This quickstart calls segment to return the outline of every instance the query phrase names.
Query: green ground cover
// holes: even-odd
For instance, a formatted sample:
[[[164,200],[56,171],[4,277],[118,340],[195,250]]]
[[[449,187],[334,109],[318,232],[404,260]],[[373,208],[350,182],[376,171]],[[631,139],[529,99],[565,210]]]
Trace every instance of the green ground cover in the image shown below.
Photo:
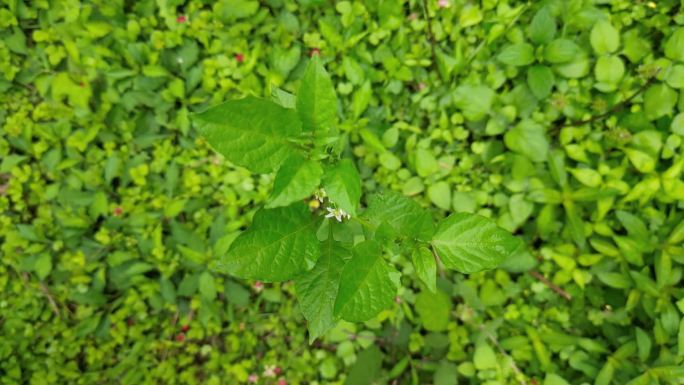
[[[684,155],[684,5],[681,1],[575,0],[514,1],[500,0],[377,0],[348,2],[256,0],[187,1],[34,1],[4,0],[0,10],[0,384],[372,384],[684,384],[684,246]],[[317,52],[332,77],[339,101],[340,129],[367,191],[391,189],[414,198],[438,219],[456,211],[480,213],[518,236],[528,247],[494,270],[468,275],[446,272],[438,277],[436,295],[423,287],[406,254],[390,257],[403,276],[394,307],[362,325],[344,322],[309,346],[305,321],[293,295],[294,283],[270,284],[235,279],[209,269],[210,261],[225,252],[269,196],[274,175],[254,175],[215,154],[190,123],[190,115],[222,101],[248,95],[269,96],[275,86],[294,93],[311,54]]]

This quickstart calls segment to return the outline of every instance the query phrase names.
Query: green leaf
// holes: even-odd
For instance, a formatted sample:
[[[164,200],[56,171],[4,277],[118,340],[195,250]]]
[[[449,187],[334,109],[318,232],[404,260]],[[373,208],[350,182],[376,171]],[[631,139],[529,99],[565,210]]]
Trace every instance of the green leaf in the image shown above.
[[[504,135],[504,141],[507,147],[513,151],[519,153],[536,162],[542,162],[546,160],[549,147],[549,143],[546,137],[543,126],[540,125],[529,119],[525,119]]]
[[[652,346],[652,342],[649,336],[642,328],[636,327],[635,332],[638,353],[640,361],[645,362],[647,361],[650,354],[651,346]]]
[[[242,278],[257,279],[268,282],[283,281],[291,279],[313,267],[319,253],[319,242],[316,237],[316,227],[319,222],[318,218],[313,217],[306,204],[300,202],[286,207],[259,210],[254,216],[252,226],[235,239],[226,256],[220,258],[216,266],[216,270]]]
[[[361,181],[357,170],[352,160],[345,158],[326,170],[322,180],[322,185],[330,201],[346,212],[355,217],[361,196]]]
[[[598,83],[594,85],[597,89],[603,92],[612,92],[616,90],[618,84],[623,77],[625,69],[624,64],[618,56],[602,56],[597,59],[595,70],[595,76]]]
[[[570,385],[564,378],[556,374],[552,373],[548,373],[545,378],[543,385]]]
[[[383,358],[383,354],[377,346],[374,345],[369,347],[365,350],[359,353],[354,364],[350,369],[344,383],[346,385],[371,385],[375,383],[374,381],[380,376],[381,372]]]
[[[318,134],[326,133],[335,123],[337,111],[337,100],[332,82],[329,75],[320,63],[319,55],[313,55],[304,73],[296,98],[296,108],[302,123],[302,128],[304,132],[315,132]]]
[[[345,265],[340,278],[340,285],[334,308],[334,315],[352,322],[361,322],[366,321],[374,317],[381,311],[391,307],[397,292],[399,273],[383,259],[381,246],[376,241],[364,241],[354,247],[352,259]]]
[[[537,65],[529,68],[527,74],[527,83],[535,97],[539,99],[543,99],[549,96],[553,87],[555,79],[552,71],[549,67],[541,65]]]
[[[439,223],[437,231],[431,242],[445,267],[464,273],[472,273],[487,269],[495,268],[509,256],[519,247],[520,241],[508,232],[496,226],[494,222],[480,215],[464,213],[457,213],[449,216]]]
[[[481,86],[461,85],[455,89],[453,96],[455,106],[463,111],[463,114],[467,120],[474,121],[478,121],[483,119],[491,112],[491,108],[494,102],[496,95],[494,91],[488,87],[480,85]]]
[[[416,297],[415,308],[420,317],[423,327],[429,331],[437,332],[446,330],[449,322],[451,307],[450,297],[441,291],[432,292],[423,291]]]
[[[575,169],[569,169],[570,173],[581,183],[589,187],[596,187],[600,185],[602,181],[601,175],[595,170],[587,168],[577,168]]]
[[[319,163],[311,160],[305,159],[298,155],[294,155],[288,158],[278,171],[276,175],[270,199],[266,207],[270,208],[289,205],[294,202],[302,200],[311,195],[319,185],[323,170]]]
[[[676,115],[672,121],[670,126],[670,130],[675,134],[682,136],[684,136],[684,112],[680,112],[680,113]]]
[[[331,238],[321,245],[320,255],[313,269],[295,279],[295,286],[300,308],[308,322],[309,338],[310,343],[324,334],[335,325],[338,319],[333,315],[335,300],[337,296],[342,270],[347,261],[351,256],[351,251]]]
[[[212,301],[215,299],[217,292],[214,278],[209,271],[204,271],[199,277],[198,288],[201,295],[204,300],[208,301]]]
[[[473,361],[475,366],[478,370],[494,369],[497,368],[497,362],[499,361],[493,349],[486,343],[482,342],[477,345],[475,349]]]
[[[297,137],[301,130],[301,125],[295,111],[280,106],[271,101],[250,97],[244,99],[229,101],[213,107],[201,113],[194,115],[194,121],[200,134],[204,136],[211,146],[233,163],[246,168],[256,173],[270,173],[289,157],[298,152],[290,140]]]
[[[370,103],[373,93],[370,80],[366,80],[359,89],[357,89],[352,98],[352,114],[355,118],[359,118],[365,111]]]
[[[664,45],[665,56],[673,60],[684,62],[684,27],[680,27],[675,29],[673,33],[669,37]]]
[[[421,246],[413,250],[411,257],[414,268],[418,277],[426,286],[433,293],[437,291],[436,282],[436,276],[437,268],[435,259],[428,247]]]
[[[660,83],[650,86],[644,95],[644,109],[647,119],[651,120],[655,120],[663,116],[672,114],[677,101],[678,96],[677,93],[665,84]]]
[[[445,181],[440,181],[430,185],[427,190],[427,194],[431,202],[436,206],[443,210],[449,210],[451,207],[451,190],[448,183]]]
[[[557,26],[554,18],[549,7],[542,7],[534,16],[529,26],[529,36],[532,41],[537,44],[545,44],[551,41],[556,34]]]
[[[415,164],[416,170],[419,176],[426,177],[433,174],[439,170],[439,165],[437,160],[431,151],[427,149],[418,148],[415,152]]]
[[[611,25],[608,21],[603,20],[596,23],[592,29],[590,35],[590,42],[595,52],[599,55],[615,52],[619,48],[620,42],[620,35],[617,29]]]
[[[546,47],[544,52],[544,56],[547,61],[555,64],[571,62],[577,58],[580,52],[579,46],[571,40],[560,38],[562,39],[556,39],[550,42]]]
[[[388,192],[372,195],[369,200],[368,207],[362,216],[366,220],[376,228],[384,222],[391,226],[398,236],[408,239],[417,239],[422,241],[426,241],[430,239],[434,233],[434,225],[430,213],[424,209],[416,202],[412,199],[395,192],[388,191]]]
[[[497,59],[505,64],[513,66],[524,66],[533,63],[535,59],[534,54],[534,48],[531,44],[525,43],[520,43],[507,46],[498,54]]]
[[[277,87],[273,87],[271,90],[271,100],[283,107],[290,109],[294,109],[296,105],[296,96],[288,92]]]

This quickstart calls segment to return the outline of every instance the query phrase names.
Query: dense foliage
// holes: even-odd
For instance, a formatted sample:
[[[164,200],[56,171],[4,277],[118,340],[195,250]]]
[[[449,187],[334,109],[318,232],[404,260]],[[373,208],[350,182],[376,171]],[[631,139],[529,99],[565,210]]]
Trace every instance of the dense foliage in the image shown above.
[[[684,290],[681,283],[684,261],[684,155],[684,18],[681,1],[539,0],[340,1],[222,0],[216,1],[4,1],[0,7],[0,341],[0,383],[256,383],[441,384],[681,384],[684,377]],[[527,247],[495,270],[466,275],[442,271],[433,294],[412,268],[412,255],[394,254],[385,257],[400,270],[402,285],[391,308],[362,324],[341,323],[310,346],[301,307],[294,301],[295,283],[272,284],[231,278],[210,270],[209,260],[224,255],[270,196],[275,175],[252,173],[216,155],[190,123],[190,116],[220,102],[252,95],[269,98],[276,87],[296,94],[311,54],[317,51],[336,88],[340,132],[347,140],[345,157],[353,160],[367,192],[389,189],[413,198],[438,220],[453,212],[479,213],[515,234]]]

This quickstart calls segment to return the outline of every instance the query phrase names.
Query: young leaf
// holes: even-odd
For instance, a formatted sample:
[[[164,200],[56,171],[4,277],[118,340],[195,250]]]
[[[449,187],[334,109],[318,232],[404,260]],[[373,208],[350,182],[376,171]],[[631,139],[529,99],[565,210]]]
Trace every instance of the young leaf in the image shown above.
[[[334,125],[337,111],[337,101],[334,88],[331,80],[328,74],[320,62],[319,56],[314,54],[306,69],[303,77],[296,98],[296,108],[302,123],[303,132],[317,132],[321,134],[327,131]]]
[[[423,241],[428,241],[434,233],[434,225],[430,213],[424,209],[414,200],[395,192],[388,191],[384,193],[374,195],[370,197],[367,210],[362,214],[364,218],[375,227],[378,227],[381,223],[386,222],[396,232],[398,236],[410,239],[417,239]]]
[[[539,99],[543,99],[550,95],[554,84],[554,76],[552,71],[549,67],[541,65],[536,65],[529,68],[527,74],[527,83],[535,97]]]
[[[544,131],[544,127],[529,119],[525,119],[518,124],[504,135],[504,141],[506,146],[513,151],[524,155],[531,160],[535,162],[541,162],[546,160],[549,147],[549,143]]]
[[[555,35],[557,28],[554,18],[549,7],[543,7],[536,13],[531,22],[529,28],[529,36],[532,41],[537,44],[545,44],[552,40]]]
[[[361,181],[357,170],[352,160],[345,158],[326,170],[322,180],[322,185],[329,199],[340,208],[353,216],[356,216],[357,209],[361,195]]]
[[[295,111],[283,107],[270,101],[252,97],[247,97],[243,99],[229,101],[210,108],[203,112],[195,115],[195,123],[200,134],[205,137],[211,146],[234,164],[245,167],[256,173],[266,173],[271,172],[290,156],[299,152],[289,140],[296,137],[301,131],[301,125]]]
[[[417,276],[426,286],[431,292],[435,293],[437,289],[436,286],[436,270],[437,270],[435,258],[429,249],[424,245],[413,250],[412,255],[412,262]]]
[[[590,42],[595,52],[599,55],[613,52],[618,49],[620,42],[620,35],[618,30],[611,24],[607,21],[599,21],[593,27],[590,34]]]
[[[544,51],[544,56],[547,61],[554,64],[565,63],[575,60],[580,52],[579,46],[571,40],[559,38],[552,41],[547,45]]]
[[[354,247],[352,259],[345,265],[340,278],[340,286],[334,309],[334,315],[351,322],[361,322],[366,321],[376,316],[379,312],[392,306],[398,285],[399,273],[383,259],[381,246],[376,241],[364,241]]]
[[[220,258],[216,267],[218,271],[242,278],[257,279],[268,282],[281,281],[292,279],[299,274],[312,268],[318,256],[319,248],[319,242],[316,236],[316,226],[319,222],[318,218],[312,216],[306,204],[299,202],[290,206],[271,209],[262,209],[255,214],[251,227],[235,239],[226,255]]]
[[[531,44],[525,43],[519,43],[504,47],[497,57],[498,60],[505,64],[513,66],[523,66],[531,64],[534,60],[534,48]]]
[[[519,245],[520,240],[508,232],[496,226],[494,222],[480,215],[464,213],[458,213],[449,216],[439,223],[437,231],[431,242],[445,267],[464,273],[472,273],[496,267],[506,258],[514,252]]]
[[[321,247],[320,256],[313,269],[295,279],[295,287],[301,310],[308,322],[309,336],[309,341],[312,342],[333,327],[338,320],[333,314],[335,302],[337,295],[342,271],[345,264],[351,256],[351,251],[330,237]]]
[[[284,164],[281,166],[276,175],[270,200],[266,206],[270,208],[274,207],[285,206],[310,196],[319,185],[323,170],[319,163],[304,158],[298,155],[294,155],[286,160]]]
[[[415,302],[415,307],[417,312],[420,317],[423,326],[427,331],[438,332],[443,331],[447,329],[450,317],[451,303],[450,297],[440,290],[433,293],[423,291],[417,295]]]

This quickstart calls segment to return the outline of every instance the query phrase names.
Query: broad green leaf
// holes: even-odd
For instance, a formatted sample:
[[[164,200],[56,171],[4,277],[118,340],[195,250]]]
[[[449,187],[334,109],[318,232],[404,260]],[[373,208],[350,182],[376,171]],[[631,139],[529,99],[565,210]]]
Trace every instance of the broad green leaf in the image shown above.
[[[318,162],[306,159],[298,155],[295,155],[291,157],[281,166],[276,175],[270,199],[266,207],[272,208],[282,206],[287,206],[294,202],[302,200],[311,195],[319,185],[323,170]]]
[[[433,184],[429,185],[427,190],[427,194],[431,202],[436,206],[443,210],[447,210],[451,209],[451,190],[448,183],[445,181],[440,181]]]
[[[620,43],[620,35],[618,30],[611,24],[607,21],[603,20],[596,23],[592,29],[590,35],[590,42],[595,52],[599,55],[615,52],[619,47]]]
[[[357,170],[352,160],[345,158],[326,170],[322,180],[322,185],[330,201],[346,212],[353,216],[356,216],[358,206],[361,195],[361,181]]]
[[[676,115],[672,121],[670,126],[670,130],[675,134],[682,136],[684,136],[684,112],[680,112],[680,113]]]
[[[204,136],[211,146],[233,163],[246,168],[256,173],[270,173],[291,156],[299,152],[290,140],[296,138],[301,131],[301,124],[294,110],[287,109],[271,101],[250,97],[242,99],[225,102],[196,115],[194,120],[199,133]]]
[[[271,90],[271,100],[283,107],[290,109],[294,109],[296,106],[296,96],[282,89],[274,86]]]
[[[648,120],[655,120],[663,116],[671,114],[677,102],[678,94],[665,84],[660,83],[650,86],[644,94],[644,111]]]
[[[550,7],[544,7],[537,11],[530,24],[528,32],[531,40],[537,44],[545,44],[551,41],[555,35],[557,28],[555,20],[551,12]]]
[[[333,315],[335,300],[337,296],[342,271],[345,264],[351,255],[351,251],[346,248],[340,243],[330,238],[321,244],[320,255],[313,269],[304,273],[295,279],[295,286],[300,308],[308,323],[310,343],[324,334],[335,325],[338,319]]]
[[[381,372],[383,357],[384,356],[382,352],[377,346],[373,345],[362,351],[358,355],[354,364],[349,370],[349,372],[345,380],[344,385],[372,385],[376,383],[375,380],[380,376]]]
[[[673,60],[684,62],[684,27],[677,27],[667,40],[664,47],[665,56]]]
[[[637,216],[629,212],[622,210],[618,210],[615,212],[618,219],[622,225],[627,231],[630,237],[634,238],[636,240],[645,247],[647,246],[646,243],[648,243],[650,238],[650,233],[644,222]]]
[[[413,250],[411,257],[414,268],[418,277],[426,286],[430,291],[434,293],[437,291],[436,282],[436,278],[437,268],[435,259],[428,247],[421,246]]]
[[[504,137],[504,141],[507,147],[513,151],[519,153],[536,162],[542,162],[546,160],[549,147],[549,143],[543,128],[544,127],[531,120],[527,119],[522,121],[512,129],[507,132]]]
[[[443,360],[439,365],[433,376],[433,385],[454,385],[458,383],[458,367],[453,363]]]
[[[580,213],[574,201],[569,200],[565,200],[563,203],[567,218],[566,224],[572,238],[579,247],[583,249],[586,244],[586,237],[584,227],[584,223],[581,218]]]
[[[365,111],[370,103],[373,93],[370,80],[366,80],[354,93],[352,99],[352,113],[355,118],[359,118]]]
[[[427,149],[418,148],[415,152],[415,164],[416,170],[419,176],[426,177],[433,174],[439,170],[439,165],[437,160],[431,151]]]
[[[207,301],[212,301],[215,299],[217,291],[214,278],[209,271],[205,271],[199,276],[198,287],[199,291],[203,299]]]
[[[634,167],[639,171],[643,173],[649,173],[655,170],[656,163],[656,159],[652,158],[649,154],[634,149],[627,148],[623,150]]]
[[[465,118],[471,121],[478,121],[483,119],[491,112],[491,108],[494,102],[496,95],[494,91],[488,87],[482,86],[461,85],[454,90],[453,97],[455,106],[463,111]]]
[[[603,92],[614,92],[617,88],[618,84],[624,75],[625,68],[621,59],[617,56],[606,55],[598,58],[595,67],[595,76],[598,83],[594,85],[597,89]]]
[[[354,247],[352,259],[345,265],[340,278],[340,285],[334,308],[334,315],[352,322],[361,322],[366,321],[374,317],[381,311],[391,307],[396,295],[400,273],[383,259],[382,249],[376,241],[364,241]]]
[[[684,88],[684,65],[678,64],[670,67],[666,74],[665,81],[669,86],[673,88],[680,89]]]
[[[495,369],[498,365],[498,360],[496,355],[493,349],[485,342],[481,342],[476,346],[474,354],[473,362],[475,366],[478,370]]]
[[[551,176],[556,183],[559,187],[564,188],[567,186],[567,173],[565,167],[565,157],[564,153],[560,150],[555,149],[549,152],[548,160],[547,160]]]
[[[327,132],[335,123],[337,112],[337,101],[334,88],[330,77],[320,62],[319,56],[314,54],[306,69],[296,96],[296,108],[302,123],[302,130],[305,132],[314,132],[318,135]]]
[[[383,223],[389,224],[398,236],[408,239],[417,239],[422,241],[426,241],[430,239],[434,233],[434,226],[430,213],[421,207],[417,202],[412,199],[395,192],[388,191],[383,193],[372,195],[369,200],[367,209],[363,214],[363,218],[376,228]]]
[[[549,96],[553,87],[555,78],[552,71],[549,67],[541,65],[537,65],[529,68],[527,72],[527,83],[535,97],[539,99],[543,99]]]
[[[312,216],[306,204],[300,202],[286,207],[259,210],[254,216],[252,226],[235,239],[226,255],[220,258],[216,266],[216,270],[242,278],[257,279],[268,282],[283,281],[291,279],[313,267],[319,253],[319,242],[316,237],[316,230],[319,220]]]
[[[451,215],[440,222],[436,233],[431,242],[445,267],[464,273],[472,273],[487,269],[495,268],[509,256],[519,247],[520,241],[508,232],[496,226],[494,222],[480,215],[464,213],[457,213]]]
[[[437,332],[446,330],[449,320],[451,309],[451,302],[449,296],[440,290],[433,293],[426,291],[422,291],[416,298],[415,307],[424,328],[429,331]]]
[[[547,61],[551,63],[557,64],[570,62],[576,60],[580,52],[579,46],[571,40],[560,38],[562,39],[556,39],[550,42],[546,47],[544,52],[544,56]]]
[[[535,59],[534,52],[534,48],[531,44],[525,43],[517,43],[519,44],[514,44],[504,47],[501,52],[497,56],[498,60],[505,64],[513,66],[523,66],[531,64]]]
[[[569,169],[570,173],[581,183],[589,187],[596,187],[600,185],[602,181],[601,175],[595,170],[587,168],[577,168],[575,169]]]
[[[483,20],[483,13],[480,7],[473,5],[467,4],[460,12],[459,23],[458,23],[461,28],[466,28],[475,25],[479,23]]]

